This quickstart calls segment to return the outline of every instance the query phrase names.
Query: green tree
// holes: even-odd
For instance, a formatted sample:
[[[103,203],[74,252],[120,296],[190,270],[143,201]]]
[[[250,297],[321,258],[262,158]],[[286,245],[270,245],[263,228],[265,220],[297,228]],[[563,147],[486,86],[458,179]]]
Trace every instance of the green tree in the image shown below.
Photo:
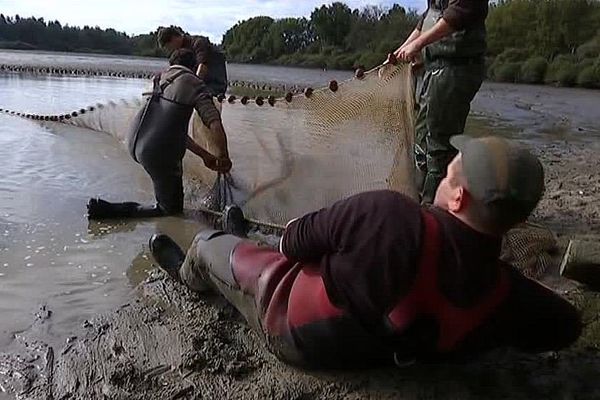
[[[314,10],[311,15],[310,19],[315,31],[316,37],[323,46],[330,45],[342,47],[346,38],[350,31],[352,22],[352,10],[346,4],[339,2],[333,2],[330,6],[324,5]]]
[[[267,35],[263,39],[261,43],[261,47],[267,50],[271,58],[277,58],[283,55],[288,55],[305,50],[310,44],[314,42],[314,34],[310,25],[306,18],[285,18],[273,22],[269,28]]]
[[[268,52],[262,46],[263,41],[274,21],[271,17],[259,16],[237,23],[224,34],[222,42],[227,54],[231,59],[243,62],[264,62]]]

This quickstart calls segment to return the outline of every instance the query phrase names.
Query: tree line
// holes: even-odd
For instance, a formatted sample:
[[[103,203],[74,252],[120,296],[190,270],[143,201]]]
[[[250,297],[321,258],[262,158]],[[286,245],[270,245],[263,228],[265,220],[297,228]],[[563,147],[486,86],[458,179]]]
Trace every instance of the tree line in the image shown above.
[[[600,0],[501,0],[492,7],[487,21],[488,39],[488,78],[500,81],[538,84],[543,83],[555,84],[563,86],[578,86],[594,88],[600,88]]]
[[[381,63],[387,54],[395,49],[413,30],[420,16],[413,10],[407,10],[398,5],[388,8],[373,6],[352,10],[347,5],[338,2],[330,5],[324,5],[314,10],[309,18],[288,18],[276,20],[269,17],[255,17],[238,23],[228,30],[223,37],[223,45],[229,59],[239,62],[266,63],[336,69],[348,69],[360,65],[371,67]]]
[[[156,44],[156,31],[144,35],[130,36],[123,32],[119,32],[113,29],[104,29],[86,26],[82,28],[63,25],[58,21],[46,21],[42,18],[31,17],[23,18],[18,15],[13,17],[0,14],[0,48],[27,50],[39,50],[129,55],[148,56],[165,56]]]
[[[273,64],[336,69],[350,69],[360,65],[370,68],[378,64],[410,34],[420,17],[415,10],[408,10],[399,5],[388,7],[367,6],[361,9],[352,9],[342,2],[334,2],[314,9],[309,17],[275,19],[265,16],[254,17],[237,23],[224,34],[221,45],[230,62]],[[490,79],[507,82],[548,83],[570,86],[600,87],[600,0],[499,0],[491,3],[487,21],[488,37],[487,71]],[[61,25],[58,21],[47,22],[40,18],[7,17],[0,14],[0,47],[64,51],[94,52],[146,56],[165,56],[156,44],[156,31],[143,35],[129,36],[122,32],[86,26],[82,28]]]

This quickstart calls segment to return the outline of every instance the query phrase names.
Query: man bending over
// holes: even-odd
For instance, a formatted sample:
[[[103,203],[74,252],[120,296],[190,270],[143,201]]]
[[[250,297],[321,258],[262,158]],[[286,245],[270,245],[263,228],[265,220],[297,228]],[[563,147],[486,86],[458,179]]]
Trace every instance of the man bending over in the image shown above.
[[[144,206],[134,202],[118,203],[110,203],[101,199],[91,199],[88,204],[89,219],[149,217],[156,217],[182,213],[183,207],[182,160],[187,149],[203,159],[205,165],[212,170],[224,173],[229,171],[232,165],[228,152],[227,139],[219,113],[214,104],[210,92],[201,79],[196,76],[192,70],[195,62],[194,54],[187,49],[174,51],[170,58],[170,68],[165,72],[155,77],[153,90],[144,107],[134,119],[128,139],[128,145],[131,156],[142,165],[152,179],[157,205]],[[188,124],[195,108],[203,121],[208,128],[215,144],[215,154],[211,154],[196,143],[188,134]]]

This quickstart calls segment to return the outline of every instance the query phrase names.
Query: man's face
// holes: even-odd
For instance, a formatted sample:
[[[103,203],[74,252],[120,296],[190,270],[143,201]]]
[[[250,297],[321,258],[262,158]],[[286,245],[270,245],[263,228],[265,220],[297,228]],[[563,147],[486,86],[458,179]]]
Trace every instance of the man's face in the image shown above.
[[[438,187],[434,201],[434,205],[446,210],[456,212],[461,209],[465,189],[465,180],[462,169],[462,157],[460,152],[447,167],[447,174]]]
[[[170,41],[165,44],[164,47],[170,52],[172,52],[179,49],[183,46],[183,37],[181,36],[173,36]]]

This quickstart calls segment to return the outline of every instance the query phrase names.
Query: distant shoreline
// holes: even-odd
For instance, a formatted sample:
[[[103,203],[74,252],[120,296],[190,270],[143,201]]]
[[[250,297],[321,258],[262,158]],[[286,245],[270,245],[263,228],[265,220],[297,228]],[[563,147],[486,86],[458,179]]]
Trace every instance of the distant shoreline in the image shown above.
[[[58,55],[70,57],[80,56],[121,60],[130,60],[147,61],[155,65],[140,64],[138,68],[125,65],[120,65],[121,69],[112,67],[102,68],[87,68],[74,63],[69,65],[64,64],[56,68],[60,70],[69,69],[79,69],[80,73],[69,74],[77,76],[109,76],[146,79],[166,67],[167,59],[156,57],[102,53],[98,52],[74,52],[27,49],[16,49],[0,48],[0,52],[19,54],[20,53],[33,53],[47,55]],[[244,66],[293,68],[299,70],[348,73],[354,70],[348,69],[328,69],[310,65],[278,63],[274,61],[263,63],[251,63],[234,61],[227,64]],[[576,88],[597,91],[600,87],[586,87],[574,85],[569,86],[561,85],[555,82],[538,83],[524,82],[516,80],[507,80],[491,79],[487,77],[486,81],[490,82],[548,87],[567,88]],[[52,66],[40,63],[21,64],[7,61],[0,63],[0,72],[9,71],[13,68],[28,67],[41,70],[50,70]],[[241,80],[241,86],[248,84],[262,84],[269,83],[267,79]],[[279,85],[297,85],[302,83],[291,81],[278,82]],[[47,71],[34,71],[38,73],[51,73]],[[30,71],[17,71],[15,72],[30,72]],[[276,92],[282,91],[279,87]]]

